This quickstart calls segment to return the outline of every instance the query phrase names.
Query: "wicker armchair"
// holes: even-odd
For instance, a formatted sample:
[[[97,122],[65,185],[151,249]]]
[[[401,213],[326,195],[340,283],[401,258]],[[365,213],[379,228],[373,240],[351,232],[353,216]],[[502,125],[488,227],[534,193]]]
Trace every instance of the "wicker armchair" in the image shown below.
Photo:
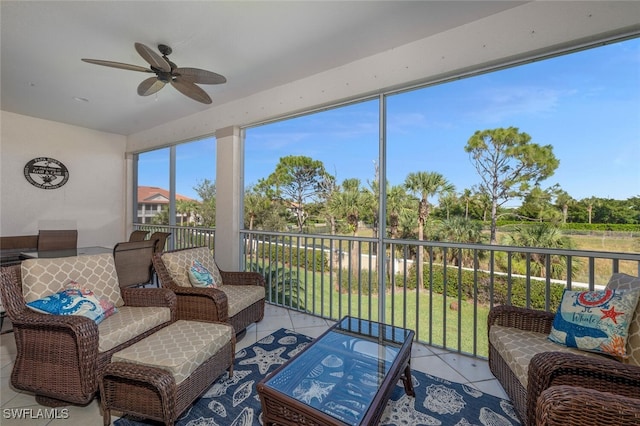
[[[511,400],[524,425],[535,425],[538,399],[547,389],[560,385],[571,385],[631,397],[640,395],[640,367],[624,364],[618,361],[590,353],[545,352],[534,355],[530,360],[527,373],[528,380],[526,389],[498,349],[489,338],[489,367]],[[550,333],[555,313],[510,306],[500,305],[491,309],[488,319],[489,334],[495,325],[514,328],[528,332],[534,332],[546,336]],[[573,413],[564,412],[565,425],[582,424],[578,419],[585,414],[579,408]],[[587,420],[585,424],[599,424]],[[635,415],[640,417],[640,413],[636,410]],[[574,420],[573,415],[578,416]]]
[[[536,409],[536,425],[547,426],[587,425],[609,426],[630,425],[640,425],[640,399],[622,396],[618,394],[594,390],[577,386],[563,385],[548,387],[538,398]]]
[[[552,352],[547,352],[533,356],[529,366],[529,377],[527,409],[527,418],[536,420],[536,425],[640,425],[640,367],[621,363],[615,360],[602,358],[590,358],[575,354]]]
[[[158,276],[160,286],[168,288],[175,292],[177,296],[177,319],[228,322],[233,326],[238,335],[253,323],[261,321],[264,317],[265,295],[264,291],[265,285],[264,276],[254,272],[232,272],[220,270],[223,285],[217,288],[204,288],[191,286],[187,273],[188,268],[193,260],[197,259],[207,266],[207,261],[211,265],[216,265],[209,248],[205,247],[180,249],[154,254],[153,260],[154,268]]]
[[[40,404],[51,407],[72,404],[85,405],[94,398],[98,390],[99,377],[114,353],[138,341],[175,321],[176,296],[167,289],[151,289],[119,288],[115,282],[113,294],[119,299],[118,312],[107,318],[98,325],[90,318],[76,315],[53,315],[36,312],[28,307],[25,302],[35,297],[32,290],[36,289],[44,295],[56,293],[49,288],[64,287],[70,270],[79,271],[78,277],[88,284],[96,284],[92,289],[98,293],[98,287],[117,279],[112,254],[103,254],[55,259],[35,259],[24,261],[22,265],[3,267],[0,271],[0,287],[4,304],[14,329],[17,353],[11,376],[11,383],[15,388],[33,393]],[[32,287],[24,282],[34,277],[34,269],[29,269],[30,265],[42,271],[41,281]],[[96,278],[107,276],[107,280],[102,281]],[[88,267],[82,269],[82,262]]]

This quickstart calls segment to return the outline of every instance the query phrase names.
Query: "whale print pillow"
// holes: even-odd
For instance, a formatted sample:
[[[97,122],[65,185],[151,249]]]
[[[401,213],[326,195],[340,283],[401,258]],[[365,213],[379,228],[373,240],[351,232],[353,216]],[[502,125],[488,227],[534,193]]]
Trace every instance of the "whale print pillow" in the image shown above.
[[[593,291],[573,291],[565,289],[561,302],[556,313],[549,338],[552,342],[588,351],[599,352],[622,358],[626,357],[626,344],[630,322],[638,302],[640,291],[629,291],[608,289]]]
[[[201,262],[197,260],[194,260],[189,268],[188,273],[190,283],[195,287],[217,287],[216,283],[210,271],[203,266]]]

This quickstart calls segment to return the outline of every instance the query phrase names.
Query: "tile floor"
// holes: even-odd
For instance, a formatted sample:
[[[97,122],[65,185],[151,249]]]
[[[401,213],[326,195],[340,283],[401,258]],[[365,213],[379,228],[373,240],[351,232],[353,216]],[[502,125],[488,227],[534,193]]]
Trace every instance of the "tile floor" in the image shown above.
[[[99,426],[103,424],[98,402],[95,400],[86,407],[68,406],[66,412],[59,408],[55,413],[60,418],[37,418],[51,415],[51,411],[38,410],[46,408],[37,404],[33,395],[16,391],[9,385],[12,366],[16,351],[13,333],[7,333],[0,336],[0,403],[1,407],[0,422],[1,426],[43,426],[66,425]],[[465,383],[475,387],[482,391],[503,398],[507,397],[500,385],[490,372],[485,361],[414,343],[412,354],[412,368],[430,374],[455,382]],[[245,336],[237,345],[237,350],[251,345],[263,337],[281,328],[287,328],[312,337],[316,337],[323,333],[333,322],[271,305],[267,305],[264,320],[249,327]],[[17,412],[29,417],[20,419],[15,418]],[[10,322],[6,318],[4,329],[10,328]]]

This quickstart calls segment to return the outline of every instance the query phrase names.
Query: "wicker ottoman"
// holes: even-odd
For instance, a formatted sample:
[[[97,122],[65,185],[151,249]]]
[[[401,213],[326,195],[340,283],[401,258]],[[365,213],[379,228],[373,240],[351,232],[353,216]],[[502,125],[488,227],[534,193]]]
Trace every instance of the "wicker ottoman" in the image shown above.
[[[111,410],[163,422],[167,425],[173,425],[178,416],[211,386],[212,382],[226,370],[232,375],[235,347],[235,331],[229,324],[179,320],[129,347],[113,355],[111,362],[104,370],[100,386],[104,425],[109,425],[111,421]]]

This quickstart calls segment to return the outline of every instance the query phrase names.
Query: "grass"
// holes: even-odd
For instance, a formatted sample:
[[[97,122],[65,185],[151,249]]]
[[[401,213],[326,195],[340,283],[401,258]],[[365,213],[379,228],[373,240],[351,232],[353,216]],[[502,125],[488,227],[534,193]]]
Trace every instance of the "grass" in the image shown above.
[[[490,309],[486,306],[474,306],[473,301],[459,301],[455,298],[444,298],[443,295],[422,290],[418,295],[415,289],[394,288],[385,292],[385,323],[415,330],[418,340],[428,344],[484,357],[488,356],[487,331],[487,316]],[[370,296],[359,291],[358,284],[353,282],[349,293],[346,288],[339,292],[335,285],[339,280],[335,271],[332,281],[329,273],[319,273],[298,269],[298,278],[304,283],[304,289],[299,296],[303,301],[305,310],[315,315],[336,320],[347,315],[377,321],[379,320],[378,305],[379,297],[376,293]],[[457,306],[457,310],[451,310],[452,303]]]
[[[455,298],[444,298],[442,294],[432,293],[425,289],[418,293],[414,290],[397,287],[385,293],[385,322],[414,330],[419,340],[431,345],[484,357],[488,356],[487,331],[487,317],[490,307],[482,305],[474,306],[473,301],[459,301]],[[376,321],[379,319],[378,306],[379,297],[376,293],[370,296],[360,288],[356,280],[352,281],[350,288],[336,289],[336,283],[342,282],[335,270],[333,274],[313,272],[300,268],[292,267],[292,271],[296,272],[305,289],[300,296],[304,303],[304,308],[311,313],[319,316],[336,320],[348,315]],[[637,252],[640,239],[626,236],[596,236],[570,235],[577,249],[584,250],[620,252]],[[612,272],[612,264],[611,260],[595,259],[596,283],[605,285]],[[581,266],[578,275],[573,281],[588,282],[588,259],[581,258],[574,260]],[[637,265],[633,262],[620,261],[619,267],[620,271],[635,275],[637,271]],[[451,309],[452,304],[457,305],[457,310]]]

